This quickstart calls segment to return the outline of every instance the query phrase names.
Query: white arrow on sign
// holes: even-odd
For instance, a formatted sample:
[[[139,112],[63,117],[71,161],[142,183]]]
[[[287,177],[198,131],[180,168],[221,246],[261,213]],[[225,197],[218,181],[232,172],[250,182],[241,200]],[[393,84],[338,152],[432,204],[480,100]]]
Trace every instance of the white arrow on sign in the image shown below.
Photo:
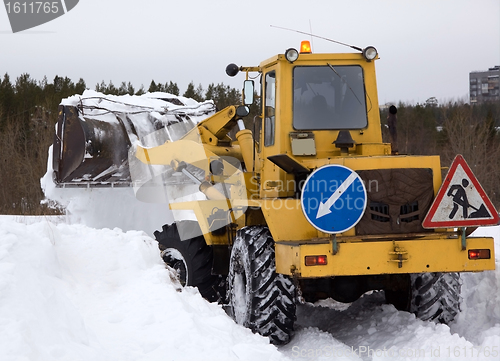
[[[320,203],[316,217],[318,219],[326,215],[331,213],[330,209],[334,204],[349,187],[357,178],[357,174],[353,172],[348,177],[330,197],[325,203],[321,202]]]

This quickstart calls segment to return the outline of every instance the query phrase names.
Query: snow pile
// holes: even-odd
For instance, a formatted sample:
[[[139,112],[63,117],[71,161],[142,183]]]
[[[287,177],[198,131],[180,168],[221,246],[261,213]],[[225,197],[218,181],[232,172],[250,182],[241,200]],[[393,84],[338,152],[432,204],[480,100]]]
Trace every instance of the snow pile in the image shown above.
[[[133,187],[111,188],[57,188],[53,181],[52,160],[51,146],[48,156],[48,171],[41,180],[41,187],[48,202],[55,202],[64,207],[69,222],[73,224],[79,223],[96,228],[119,228],[126,231],[133,230],[142,230],[152,237],[155,230],[161,230],[162,225],[172,223],[174,219],[171,211],[166,203],[161,204],[147,203],[136,200]]]
[[[61,105],[79,107],[83,109],[86,116],[105,121],[102,117],[110,116],[110,122],[118,122],[112,115],[114,113],[141,114],[139,113],[149,114],[154,118],[160,118],[167,114],[173,116],[164,119],[174,120],[175,115],[187,115],[194,118],[193,121],[196,123],[203,119],[206,115],[214,112],[215,108],[213,101],[209,100],[202,102],[198,102],[193,99],[168,93],[160,92],[146,93],[142,95],[108,95],[92,90],[87,89],[80,95],[75,95],[61,100]],[[143,117],[142,120],[144,124],[148,123],[147,117]]]
[[[396,310],[393,306],[384,304],[384,292],[371,292],[348,306],[330,300],[321,301],[320,305],[299,305],[295,338],[287,345],[277,348],[269,344],[268,340],[234,323],[218,305],[207,303],[194,288],[181,289],[173,276],[162,263],[156,243],[141,231],[97,230],[81,225],[68,225],[63,218],[53,218],[57,223],[41,218],[15,218],[0,216],[0,361],[28,360],[32,361],[71,360],[123,361],[136,360],[239,360],[252,361],[275,360],[341,360],[450,361],[467,360],[500,361],[500,256],[496,256],[497,270],[463,274],[462,310],[456,321],[449,326],[418,320],[414,315]],[[476,230],[476,235],[494,236],[496,251],[500,250],[500,226]]]
[[[18,223],[7,217],[1,217],[0,223],[0,359],[40,361],[61,360],[121,360],[279,360],[284,358],[267,340],[234,323],[218,305],[205,302],[194,288],[181,290],[161,260],[156,243],[142,232],[134,231],[124,233],[117,229],[95,230],[82,225],[56,224],[44,221],[28,225]]]
[[[52,180],[52,169],[45,174],[41,181],[42,190],[48,200],[56,202],[64,207],[68,221],[73,224],[82,224],[96,228],[119,228],[125,231],[136,230],[142,230],[151,236],[165,224],[171,224],[174,220],[172,213],[167,204],[161,204],[145,203],[137,200],[132,187],[114,188],[57,188]],[[51,164],[51,154],[49,150],[49,164]]]
[[[463,284],[462,289],[463,304],[462,311],[458,316],[456,324],[452,325],[451,329],[478,345],[485,347],[495,345],[500,349],[500,227],[487,227],[480,228],[472,235],[479,236],[487,236],[495,238],[495,248],[496,252],[495,257],[496,271],[483,272],[475,274],[469,273],[462,275]]]

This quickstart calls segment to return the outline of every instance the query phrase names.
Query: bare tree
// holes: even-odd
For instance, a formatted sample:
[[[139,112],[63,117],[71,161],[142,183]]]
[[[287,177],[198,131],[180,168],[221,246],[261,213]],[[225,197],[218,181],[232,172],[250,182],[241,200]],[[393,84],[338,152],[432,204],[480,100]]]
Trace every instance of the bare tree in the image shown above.
[[[500,156],[499,140],[492,122],[487,119],[474,115],[472,107],[466,105],[458,106],[451,106],[443,108],[444,116],[443,129],[446,141],[442,154],[443,158],[442,160],[443,164],[450,164],[453,159],[457,154],[461,154],[465,159],[478,179],[488,195],[495,204],[499,204],[500,200],[500,188],[499,184],[500,168],[500,164],[498,160]]]

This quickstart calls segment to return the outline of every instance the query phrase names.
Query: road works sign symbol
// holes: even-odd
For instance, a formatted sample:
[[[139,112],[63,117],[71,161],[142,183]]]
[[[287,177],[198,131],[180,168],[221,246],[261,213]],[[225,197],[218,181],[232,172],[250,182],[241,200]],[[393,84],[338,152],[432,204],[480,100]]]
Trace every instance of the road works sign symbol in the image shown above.
[[[464,159],[461,155],[457,155],[454,160],[450,169],[429,211],[422,224],[424,228],[471,227],[485,225],[495,225],[499,223],[499,216],[496,210]]]
[[[357,224],[363,215],[366,207],[367,199],[366,189],[361,179],[357,173],[347,167],[339,165],[327,165],[314,171],[305,182],[302,192],[301,201],[302,209],[306,218],[317,229],[323,232],[332,234],[345,232]]]

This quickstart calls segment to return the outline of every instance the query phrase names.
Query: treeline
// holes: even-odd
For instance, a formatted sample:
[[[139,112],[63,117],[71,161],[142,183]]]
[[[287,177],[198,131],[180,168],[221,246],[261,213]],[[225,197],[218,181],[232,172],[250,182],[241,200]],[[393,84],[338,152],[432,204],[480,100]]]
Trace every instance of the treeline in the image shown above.
[[[210,84],[205,91],[200,83],[196,88],[193,82],[188,84],[186,91],[182,95],[182,96],[193,99],[199,102],[206,100],[213,100],[219,110],[227,106],[240,103],[241,99],[241,94],[239,90],[223,84]],[[111,82],[107,85],[104,81],[96,85],[95,90],[105,94],[120,95],[141,95],[147,93],[142,85],[137,91],[131,83],[122,82],[118,88]],[[178,85],[172,81],[164,83],[156,83],[153,79],[146,91],[150,93],[157,92],[164,92],[179,96],[180,92]]]
[[[40,178],[46,173],[48,149],[53,142],[54,126],[57,120],[57,110],[61,99],[81,93],[88,87],[82,78],[75,82],[68,78],[56,76],[51,83],[45,78],[41,81],[35,80],[25,73],[12,82],[6,73],[0,84],[0,214],[47,214],[54,211],[39,202],[44,198],[40,186]],[[429,155],[433,154],[441,156],[441,162],[444,167],[449,166],[457,153],[463,155],[496,206],[500,207],[500,135],[497,130],[500,125],[500,104],[494,103],[472,106],[462,101],[439,104],[431,97],[426,103],[414,105],[402,103],[396,105],[398,109],[398,154]],[[200,101],[213,99],[218,109],[222,109],[228,105],[241,103],[240,91],[223,84],[210,84],[205,90],[201,85],[195,86],[192,81],[182,94],[176,83],[170,82],[160,83],[152,80],[147,90],[142,86],[136,90],[130,82],[124,82],[117,86],[110,82],[97,84],[94,89],[107,94],[140,94],[159,91],[187,97]],[[381,112],[384,142],[390,142],[386,122],[388,111],[382,107]],[[257,105],[251,108],[253,114],[258,113]],[[250,124],[253,117],[248,117]]]
[[[82,77],[75,83],[70,78],[56,76],[50,84],[45,76],[41,82],[31,78],[29,74],[20,75],[13,83],[7,73],[0,83],[0,105],[2,112],[0,116],[0,130],[8,123],[9,119],[21,116],[24,122],[29,122],[32,113],[36,107],[43,107],[49,111],[54,111],[62,99],[75,94],[82,94],[84,90],[89,89]],[[152,80],[147,90],[142,84],[138,90],[129,82],[122,82],[119,86],[115,86],[112,81],[107,84],[103,81],[95,86],[95,90],[104,94],[121,95],[142,95],[148,92],[165,92],[179,96],[180,95],[200,101],[213,100],[219,110],[229,105],[240,103],[241,97],[240,91],[222,83],[218,84],[211,83],[205,90],[200,83],[196,88],[193,82],[189,83],[185,92],[181,93],[177,84],[173,82],[159,83]]]

